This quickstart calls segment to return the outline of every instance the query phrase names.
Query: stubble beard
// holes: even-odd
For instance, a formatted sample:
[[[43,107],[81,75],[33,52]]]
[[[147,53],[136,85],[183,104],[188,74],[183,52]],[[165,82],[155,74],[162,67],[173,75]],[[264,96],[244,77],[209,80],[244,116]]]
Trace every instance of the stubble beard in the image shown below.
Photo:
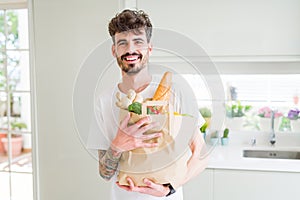
[[[141,62],[132,64],[127,64],[122,61],[121,57],[119,57],[117,58],[117,62],[123,72],[130,76],[136,75],[137,74],[147,66],[149,57],[148,52],[146,55],[141,57]]]

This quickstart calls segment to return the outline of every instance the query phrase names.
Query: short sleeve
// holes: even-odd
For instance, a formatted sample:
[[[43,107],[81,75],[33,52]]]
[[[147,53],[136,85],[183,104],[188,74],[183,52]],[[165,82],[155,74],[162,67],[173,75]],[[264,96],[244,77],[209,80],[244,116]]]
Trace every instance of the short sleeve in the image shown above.
[[[174,111],[184,114],[190,115],[196,118],[197,118],[197,126],[200,128],[205,122],[204,118],[202,116],[199,111],[197,100],[191,87],[185,80],[182,76],[178,75],[174,75],[173,81],[173,85],[172,89],[173,93],[173,98],[174,104],[173,102],[174,107]]]

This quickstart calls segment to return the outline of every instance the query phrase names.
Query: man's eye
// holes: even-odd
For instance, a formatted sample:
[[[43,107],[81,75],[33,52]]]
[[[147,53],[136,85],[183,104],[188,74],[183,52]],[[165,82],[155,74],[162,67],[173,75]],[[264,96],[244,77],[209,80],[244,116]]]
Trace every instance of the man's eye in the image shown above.
[[[119,46],[123,46],[126,45],[126,42],[119,42],[118,44]]]
[[[143,44],[144,42],[140,40],[138,40],[137,39],[136,44]]]

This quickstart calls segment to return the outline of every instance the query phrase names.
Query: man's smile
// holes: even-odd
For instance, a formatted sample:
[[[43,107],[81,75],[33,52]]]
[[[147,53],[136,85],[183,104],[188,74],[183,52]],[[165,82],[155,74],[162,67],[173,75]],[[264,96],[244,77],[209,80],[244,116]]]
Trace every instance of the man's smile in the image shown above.
[[[135,53],[131,54],[127,53],[127,54],[121,56],[121,60],[122,60],[128,63],[129,64],[131,64],[136,62],[142,58],[142,55],[140,54]]]

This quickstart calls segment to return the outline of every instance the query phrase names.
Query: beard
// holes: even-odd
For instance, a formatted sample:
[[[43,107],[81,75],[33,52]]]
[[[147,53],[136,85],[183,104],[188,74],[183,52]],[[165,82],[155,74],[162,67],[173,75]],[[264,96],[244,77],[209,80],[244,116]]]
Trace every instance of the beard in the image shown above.
[[[149,57],[149,52],[147,52],[144,56],[141,54],[134,53],[132,54],[127,53],[119,57],[117,57],[117,62],[120,67],[122,71],[128,75],[133,75],[137,74],[143,69],[147,66]],[[123,59],[127,56],[131,56],[129,55],[134,55],[138,56],[139,62],[131,64],[125,63],[127,62]]]

